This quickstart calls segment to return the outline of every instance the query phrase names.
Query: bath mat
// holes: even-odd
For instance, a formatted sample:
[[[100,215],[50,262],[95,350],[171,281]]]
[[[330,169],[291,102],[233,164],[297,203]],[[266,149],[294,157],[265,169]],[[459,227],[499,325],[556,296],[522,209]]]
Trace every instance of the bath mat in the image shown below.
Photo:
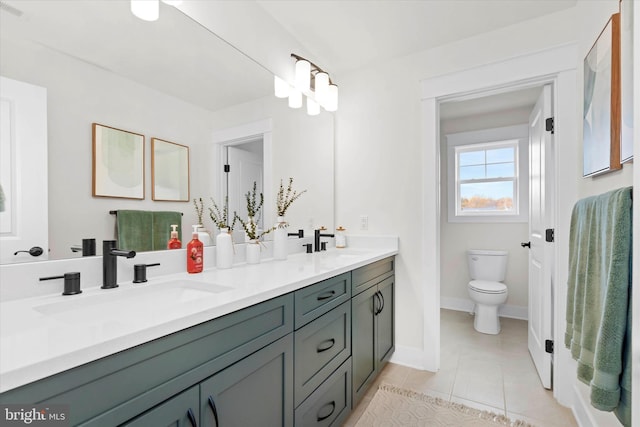
[[[355,427],[389,427],[393,426],[412,427],[432,426],[437,427],[492,427],[499,426],[522,427],[535,427],[529,423],[518,420],[512,420],[505,416],[468,407],[459,403],[451,402],[435,397],[386,384],[382,384],[376,392],[372,400],[358,421]]]

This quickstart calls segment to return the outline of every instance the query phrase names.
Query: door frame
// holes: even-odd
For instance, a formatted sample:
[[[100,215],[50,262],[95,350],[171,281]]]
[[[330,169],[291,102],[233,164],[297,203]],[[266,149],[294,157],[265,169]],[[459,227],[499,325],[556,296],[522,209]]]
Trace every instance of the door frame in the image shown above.
[[[565,328],[563,311],[566,304],[566,291],[569,224],[571,209],[578,195],[577,182],[578,170],[575,155],[578,150],[576,102],[577,98],[576,70],[578,62],[577,44],[572,43],[450,74],[431,78],[421,81],[422,126],[422,148],[423,194],[422,215],[423,235],[431,237],[422,239],[422,275],[425,281],[423,288],[423,365],[426,370],[437,371],[440,366],[440,205],[440,130],[439,106],[442,102],[463,97],[473,97],[491,92],[508,91],[534,84],[554,83],[553,103],[556,120],[554,154],[556,161],[554,167],[554,222],[556,226],[556,248],[552,270],[552,279],[555,287],[553,305],[554,320],[553,334],[556,339],[563,337]],[[573,393],[570,369],[562,369],[570,365],[572,356],[558,344],[554,356],[554,395],[560,403],[568,406],[572,404]]]
[[[270,118],[215,131],[212,138],[213,142],[211,155],[212,161],[211,165],[221,165],[224,157],[224,146],[241,144],[255,139],[262,138],[263,148],[263,192],[264,196],[263,215],[264,224],[270,224],[275,222],[275,218],[272,213],[274,211],[273,192],[272,145],[272,120]],[[224,176],[225,172],[220,168],[215,166],[211,168],[214,176],[210,176],[210,182],[216,182],[212,189],[214,200],[222,202],[225,193],[224,188],[225,181]]]

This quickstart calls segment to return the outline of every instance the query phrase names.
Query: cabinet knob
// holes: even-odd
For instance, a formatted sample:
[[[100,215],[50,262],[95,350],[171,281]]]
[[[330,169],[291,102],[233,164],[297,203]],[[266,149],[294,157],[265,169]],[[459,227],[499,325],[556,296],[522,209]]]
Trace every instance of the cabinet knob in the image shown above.
[[[331,338],[320,343],[320,344],[317,348],[317,353],[325,352],[326,351],[332,348],[335,344],[335,339]]]

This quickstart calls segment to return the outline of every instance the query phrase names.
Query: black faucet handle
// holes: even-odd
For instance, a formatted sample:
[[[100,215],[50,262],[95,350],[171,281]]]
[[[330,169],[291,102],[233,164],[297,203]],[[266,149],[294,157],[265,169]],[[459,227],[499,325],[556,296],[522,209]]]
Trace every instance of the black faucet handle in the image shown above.
[[[43,277],[38,280],[42,281],[64,278],[64,290],[62,295],[74,295],[82,293],[81,286],[80,277],[80,272],[69,272],[59,276]]]
[[[312,253],[313,251],[313,245],[310,243],[306,244],[301,245],[306,248],[306,253]]]
[[[286,235],[291,236],[297,236],[299,238],[304,238],[304,231],[303,229],[299,229],[298,232],[294,233],[289,233]]]
[[[135,264],[134,267],[134,278],[133,283],[142,283],[147,282],[146,274],[147,270],[146,272],[147,267],[159,266],[161,264],[159,263],[155,263],[151,264]]]

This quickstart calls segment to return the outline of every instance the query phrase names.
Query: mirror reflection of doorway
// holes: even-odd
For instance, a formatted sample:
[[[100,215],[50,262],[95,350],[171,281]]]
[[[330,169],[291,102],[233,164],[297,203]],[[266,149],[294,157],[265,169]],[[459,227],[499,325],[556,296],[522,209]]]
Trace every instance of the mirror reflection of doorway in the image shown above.
[[[259,136],[254,138],[237,143],[228,144],[224,148],[224,164],[228,165],[226,174],[226,184],[225,193],[228,197],[229,203],[229,215],[230,221],[232,221],[233,213],[237,212],[239,216],[246,220],[247,216],[246,197],[246,193],[252,190],[254,181],[256,184],[256,194],[264,193],[264,172],[263,137]],[[244,237],[241,228],[236,225],[235,240],[244,241]],[[259,229],[264,229],[264,215],[256,219]],[[264,206],[261,211],[264,213]]]

